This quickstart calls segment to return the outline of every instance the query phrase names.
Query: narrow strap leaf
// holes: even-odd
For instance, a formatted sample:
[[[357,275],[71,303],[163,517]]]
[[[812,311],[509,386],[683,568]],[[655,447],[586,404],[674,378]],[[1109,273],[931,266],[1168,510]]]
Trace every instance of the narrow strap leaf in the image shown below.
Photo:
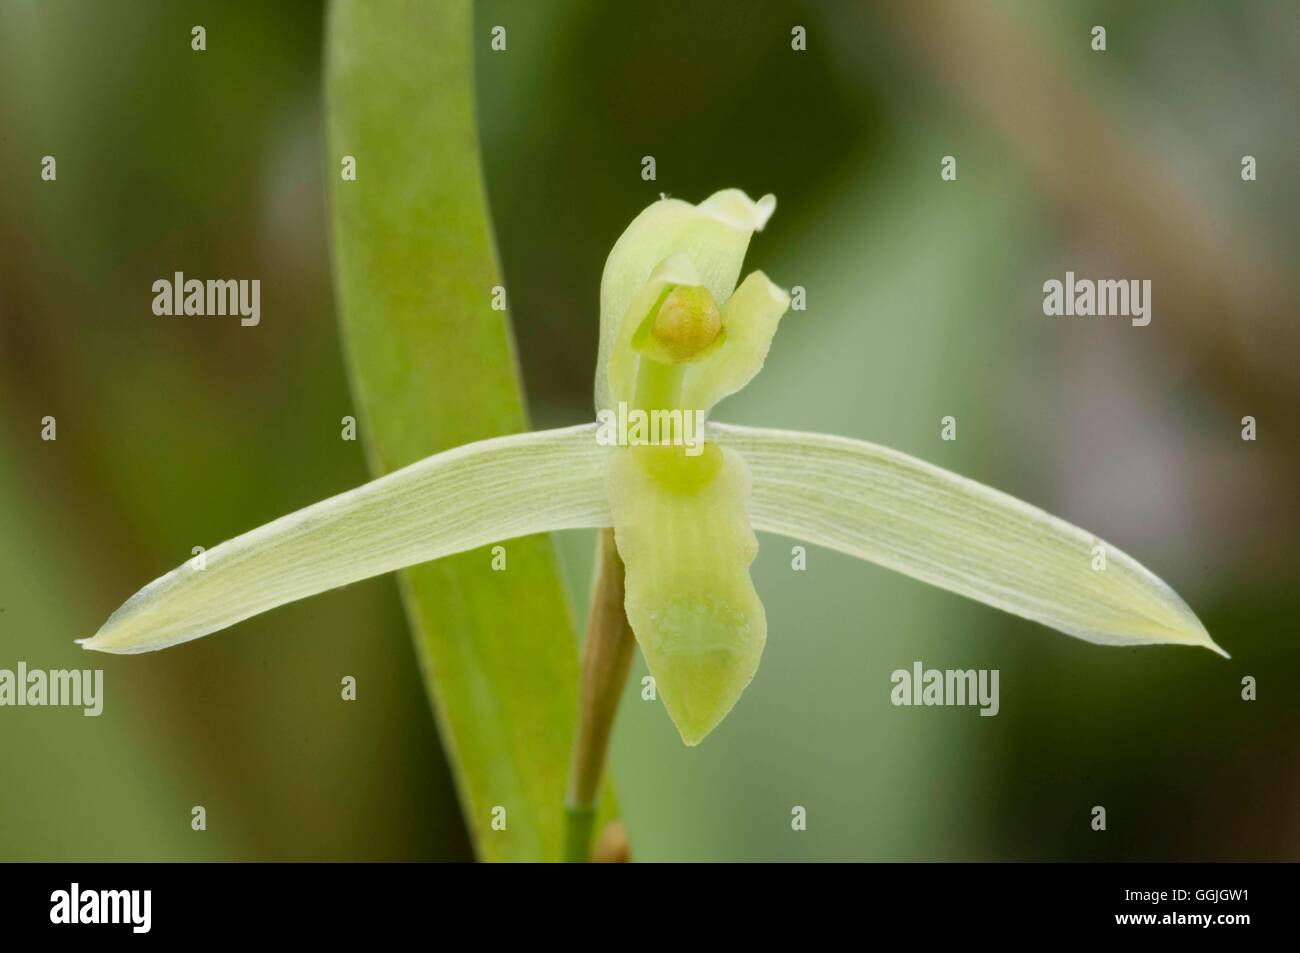
[[[827,547],[862,558],[1089,641],[1109,645],[1172,643],[1201,646],[1223,654],[1186,603],[1166,584],[1127,555],[1085,531],[1013,497],[888,448],[835,436],[712,424],[708,437],[740,452],[750,466],[753,482],[751,514],[755,528]]]
[[[329,175],[331,239],[338,314],[364,448],[375,476],[460,445],[530,429],[512,330],[525,316],[513,311],[495,251],[474,100],[474,57],[486,47],[470,0],[331,0],[326,17],[324,91],[327,166],[336,167],[342,154],[357,157],[355,180]],[[497,562],[466,553],[401,572],[399,584],[417,658],[477,858],[494,861],[559,860],[565,845],[563,801],[579,702],[578,635],[554,540],[540,536],[516,539]],[[617,815],[609,789],[601,796],[600,826]]]
[[[506,539],[553,530],[609,525],[604,486],[605,449],[596,444],[594,423],[573,427],[484,440],[432,456],[367,484],[298,511],[228,541],[149,584],[114,613],[92,639],[82,641],[85,648],[124,654],[151,651],[198,638],[280,605],[376,575]]]

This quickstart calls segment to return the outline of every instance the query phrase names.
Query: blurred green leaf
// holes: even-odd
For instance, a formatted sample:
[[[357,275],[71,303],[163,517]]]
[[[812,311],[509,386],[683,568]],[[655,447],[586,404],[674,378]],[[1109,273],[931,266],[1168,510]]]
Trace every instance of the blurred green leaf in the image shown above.
[[[383,474],[450,447],[528,428],[507,314],[491,308],[494,287],[501,285],[481,175],[473,98],[470,6],[465,1],[374,3],[345,1],[330,8],[326,43],[327,176],[331,182],[333,252],[339,308],[362,432],[373,473]],[[552,539],[534,535],[507,544],[507,571],[493,572],[491,553],[482,549],[403,571],[402,592],[421,664],[479,857],[491,860],[558,859],[561,853],[567,764],[577,713],[578,663],[573,623]],[[356,159],[356,181],[341,178],[343,156]],[[492,830],[492,811],[499,806],[506,810],[506,829]]]

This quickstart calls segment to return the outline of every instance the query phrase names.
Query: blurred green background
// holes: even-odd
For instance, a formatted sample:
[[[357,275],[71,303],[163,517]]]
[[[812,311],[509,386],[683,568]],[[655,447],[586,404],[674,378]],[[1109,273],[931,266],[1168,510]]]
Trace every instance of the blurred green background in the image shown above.
[[[600,267],[623,226],[662,191],[694,202],[728,185],[779,196],[778,212],[748,258],[784,286],[804,285],[809,308],[786,319],[762,377],[716,413],[720,420],[835,432],[885,443],[1013,493],[1113,541],[1176,587],[1233,658],[1169,647],[1097,648],[840,555],[812,549],[806,573],[790,571],[790,541],[765,536],[754,573],[770,619],[765,662],[739,705],[700,749],[684,749],[660,706],[639,700],[640,660],[617,725],[612,766],[637,859],[1300,859],[1297,422],[1297,9],[1291,2],[903,3],[483,2],[474,26],[484,162],[524,375],[538,426],[589,420]],[[0,668],[103,667],[107,702],[99,719],[75,709],[0,708],[0,860],[465,859],[471,856],[391,578],[374,579],[254,618],[218,636],[141,657],[87,656],[75,645],[137,588],[205,547],[364,480],[361,445],[340,440],[340,417],[352,412],[333,313],[325,222],[320,88],[322,6],[311,2],[0,2]],[[1043,317],[1041,283],[1064,274],[1152,279],[1153,323]],[[153,316],[151,283],[172,274],[262,279],[262,322]],[[890,672],[912,666],[1001,670],[1001,714],[889,705]],[[575,601],[584,604],[593,534],[561,534]],[[507,27],[508,51],[488,52],[492,26]],[[1107,52],[1089,50],[1092,25],[1107,27]],[[940,182],[942,156],[957,157],[958,181]],[[342,676],[358,678],[357,702],[339,700]],[[958,418],[958,441],[939,439],[942,416]],[[1259,441],[1240,440],[1242,416],[1258,419]],[[1240,180],[1245,154],[1258,158],[1259,181]],[[1108,831],[1089,828],[1094,804],[1107,806]],[[808,830],[791,831],[791,806],[807,807]],[[189,49],[194,24],[206,26],[207,52]],[[39,439],[43,416],[57,418],[58,441]],[[39,178],[45,154],[57,157],[57,182]],[[191,831],[190,807],[202,804],[209,829]],[[807,51],[791,51],[792,26],[807,28]],[[1258,679],[1258,701],[1240,700],[1245,675]],[[657,181],[641,180],[644,155],[656,157]]]

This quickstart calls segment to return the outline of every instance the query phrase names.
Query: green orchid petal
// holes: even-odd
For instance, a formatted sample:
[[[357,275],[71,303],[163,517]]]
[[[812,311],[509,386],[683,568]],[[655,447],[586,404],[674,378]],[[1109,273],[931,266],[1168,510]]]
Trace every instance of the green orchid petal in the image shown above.
[[[634,322],[646,312],[633,309],[633,302],[654,273],[671,256],[682,256],[698,276],[695,282],[708,289],[719,304],[725,303],[735,288],[752,233],[762,229],[775,207],[775,197],[768,195],[755,202],[738,189],[722,190],[696,206],[673,198],[655,202],[637,216],[616,242],[608,257],[602,277],[600,297],[601,322],[599,350],[595,381],[595,408],[612,410],[620,398],[613,394],[610,378],[612,356],[626,320],[635,313]]]
[[[610,451],[596,445],[594,424],[490,439],[438,454],[343,494],[298,511],[206,551],[202,568],[193,560],[146,586],[116,611],[83,647],[113,653],[136,653],[159,649],[203,636],[280,605],[376,575],[510,538],[553,530],[610,525],[604,492],[605,460]]]
[[[754,480],[750,512],[755,527],[857,556],[1094,643],[1125,646],[1166,643],[1205,647],[1226,656],[1184,601],[1168,585],[1124,553],[1087,532],[1011,496],[888,448],[841,437],[713,424],[707,437],[743,454]],[[1104,570],[1093,569],[1098,546],[1104,547]]]
[[[746,510],[750,479],[744,460],[733,451],[706,444],[702,454],[692,458],[676,447],[645,446],[617,449],[609,458],[608,491],[617,547],[626,567],[625,611],[669,715],[687,746],[700,742],[729,712],[757,670],[766,637],[766,618],[748,571],[758,547]]]
[[[720,400],[742,389],[762,368],[780,319],[790,306],[789,295],[770,281],[761,271],[748,276],[722,308],[722,340],[705,355],[686,367],[681,400],[683,407],[707,412]]]
[[[595,424],[487,440],[457,448],[276,520],[207,551],[203,570],[193,560],[145,587],[114,613],[84,647],[115,653],[149,652],[208,634],[276,606],[382,573],[514,537],[553,530],[613,526],[628,572],[627,612],[675,722],[688,743],[698,742],[732,706],[755,669],[765,636],[765,616],[747,575],[756,547],[751,527],[857,556],[1091,642],[1109,645],[1168,643],[1205,647],[1225,655],[1184,601],[1158,577],[1097,537],[1008,495],[887,448],[842,437],[711,424],[704,455],[692,458],[673,447],[602,448],[595,441]],[[1106,570],[1093,570],[1094,547],[1105,546]],[[676,637],[690,630],[694,643]]]

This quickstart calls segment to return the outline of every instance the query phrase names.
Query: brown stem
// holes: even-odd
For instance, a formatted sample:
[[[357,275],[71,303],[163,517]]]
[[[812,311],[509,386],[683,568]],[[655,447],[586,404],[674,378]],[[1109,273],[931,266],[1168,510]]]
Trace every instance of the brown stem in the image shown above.
[[[630,669],[635,640],[624,610],[624,566],[616,548],[612,529],[603,529],[599,537],[596,575],[583,657],[579,722],[572,756],[567,806],[566,861],[583,862],[589,858],[591,834],[610,735],[624,685]]]

